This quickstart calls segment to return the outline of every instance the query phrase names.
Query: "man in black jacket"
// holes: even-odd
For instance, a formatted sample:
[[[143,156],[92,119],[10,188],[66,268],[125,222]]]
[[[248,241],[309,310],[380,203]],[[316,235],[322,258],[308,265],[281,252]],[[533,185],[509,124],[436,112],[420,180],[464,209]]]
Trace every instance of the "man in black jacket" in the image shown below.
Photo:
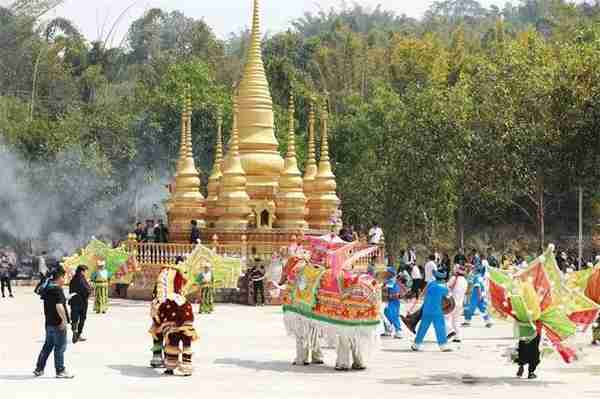
[[[265,301],[264,284],[265,275],[264,266],[255,266],[250,273],[250,278],[253,284],[254,294],[254,302],[255,306],[263,306]],[[260,296],[260,302],[259,298]]]
[[[168,243],[169,241],[169,231],[166,225],[164,225],[163,221],[159,220],[158,224],[155,226],[154,230],[155,242],[158,243]]]
[[[200,235],[200,231],[198,227],[198,224],[196,220],[192,220],[191,223],[192,227],[191,230],[190,239],[190,243],[193,245],[197,244],[201,237]]]
[[[73,333],[72,341],[73,343],[86,341],[82,334],[87,315],[88,304],[91,288],[86,278],[87,267],[84,265],[79,265],[76,272],[69,285],[69,292],[71,296],[69,303],[71,307],[72,329]]]
[[[64,356],[67,346],[67,324],[69,324],[69,316],[66,304],[66,299],[62,287],[64,283],[65,270],[59,267],[52,272],[51,281],[45,290],[43,295],[46,335],[43,347],[39,355],[34,372],[35,377],[39,377],[43,375],[47,360],[50,354],[54,351],[54,359],[56,374],[56,378],[67,379],[73,378],[73,375],[67,372],[64,363]]]

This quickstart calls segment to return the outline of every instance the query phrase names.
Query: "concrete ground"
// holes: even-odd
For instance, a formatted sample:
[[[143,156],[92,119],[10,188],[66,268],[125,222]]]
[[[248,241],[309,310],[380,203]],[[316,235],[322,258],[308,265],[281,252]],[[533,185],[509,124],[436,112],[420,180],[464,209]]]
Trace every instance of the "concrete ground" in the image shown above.
[[[255,308],[232,305],[219,305],[213,315],[197,317],[196,325],[201,337],[194,347],[194,374],[191,378],[162,376],[160,371],[149,368],[151,339],[147,332],[149,325],[149,311],[147,303],[113,299],[109,314],[100,316],[90,313],[85,333],[89,341],[68,346],[66,356],[67,368],[77,376],[72,380],[55,380],[51,356],[44,377],[35,380],[31,373],[43,339],[42,303],[28,288],[19,288],[14,299],[0,299],[0,397],[9,399],[50,398],[104,399],[131,398],[157,399],[194,397],[199,398],[381,398],[391,396],[411,398],[562,398],[600,398],[600,349],[586,347],[587,357],[572,366],[565,365],[556,358],[544,359],[538,373],[540,379],[533,381],[514,378],[516,368],[500,355],[512,343],[510,325],[499,321],[493,329],[486,329],[477,321],[475,326],[465,331],[463,344],[453,353],[440,353],[430,340],[424,353],[412,353],[409,349],[411,339],[384,340],[380,351],[375,354],[367,371],[339,373],[333,370],[334,352],[326,350],[326,366],[296,367],[290,365],[294,355],[294,341],[285,335],[280,307]],[[582,343],[589,341],[589,333],[580,338]]]

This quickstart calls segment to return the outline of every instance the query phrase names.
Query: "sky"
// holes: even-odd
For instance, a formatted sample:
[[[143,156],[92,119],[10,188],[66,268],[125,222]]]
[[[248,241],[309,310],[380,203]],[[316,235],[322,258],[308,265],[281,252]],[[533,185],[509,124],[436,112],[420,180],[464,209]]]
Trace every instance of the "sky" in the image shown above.
[[[88,40],[95,40],[106,37],[107,33],[123,11],[131,4],[136,4],[124,14],[117,26],[112,45],[117,45],[126,32],[131,22],[141,16],[147,9],[157,7],[166,10],[180,10],[187,16],[204,19],[214,30],[218,37],[226,38],[230,32],[237,32],[250,24],[251,8],[252,0],[86,0],[65,0],[64,4],[51,13],[49,17],[61,16],[72,20],[85,35]],[[272,33],[284,30],[289,26],[290,21],[301,16],[307,11],[313,12],[340,4],[340,0],[261,0],[263,29]],[[356,3],[373,8],[379,4],[385,9],[394,11],[399,15],[403,14],[419,18],[434,0],[347,0],[349,4]],[[479,0],[483,5],[504,4],[506,0]],[[0,5],[6,5],[14,0],[0,0]]]

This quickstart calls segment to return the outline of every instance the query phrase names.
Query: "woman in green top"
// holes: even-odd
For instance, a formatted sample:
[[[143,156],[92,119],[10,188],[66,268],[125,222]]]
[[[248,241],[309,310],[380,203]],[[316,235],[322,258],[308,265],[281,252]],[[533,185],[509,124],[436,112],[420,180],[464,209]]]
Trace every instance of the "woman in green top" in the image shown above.
[[[104,261],[99,261],[97,271],[92,274],[92,282],[94,283],[95,291],[95,298],[94,309],[95,313],[106,313],[108,309],[108,293],[110,273],[106,270]]]
[[[214,305],[213,290],[214,282],[213,275],[209,267],[207,265],[202,273],[200,273],[197,278],[197,282],[200,287],[200,304],[199,313],[211,313],[214,309]]]

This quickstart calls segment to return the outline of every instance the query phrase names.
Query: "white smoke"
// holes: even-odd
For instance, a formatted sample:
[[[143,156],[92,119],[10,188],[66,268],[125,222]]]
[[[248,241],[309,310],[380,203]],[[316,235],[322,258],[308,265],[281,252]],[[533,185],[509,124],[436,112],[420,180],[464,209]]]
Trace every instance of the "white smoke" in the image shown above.
[[[94,236],[108,242],[125,238],[136,217],[140,219],[164,217],[163,203],[168,194],[165,186],[167,178],[155,179],[153,184],[147,183],[141,173],[133,173],[125,190],[120,191],[116,183],[108,176],[100,176],[95,165],[90,165],[90,158],[82,148],[73,148],[46,162],[30,162],[19,156],[0,141],[0,244],[23,247],[25,243],[31,243],[35,252],[46,249],[56,257],[71,253],[83,246]]]

